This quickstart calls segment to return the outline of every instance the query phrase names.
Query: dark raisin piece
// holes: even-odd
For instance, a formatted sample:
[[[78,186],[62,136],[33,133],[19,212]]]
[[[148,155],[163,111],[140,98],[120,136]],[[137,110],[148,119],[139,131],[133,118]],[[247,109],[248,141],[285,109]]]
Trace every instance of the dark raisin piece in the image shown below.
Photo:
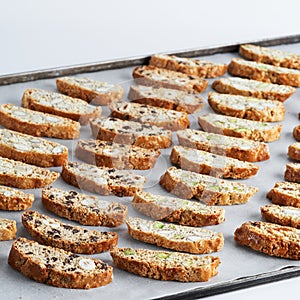
[[[97,242],[98,241],[98,237],[96,236],[91,236],[90,238],[91,242]]]
[[[79,232],[79,230],[75,228],[72,230],[73,235],[74,234],[75,234]]]

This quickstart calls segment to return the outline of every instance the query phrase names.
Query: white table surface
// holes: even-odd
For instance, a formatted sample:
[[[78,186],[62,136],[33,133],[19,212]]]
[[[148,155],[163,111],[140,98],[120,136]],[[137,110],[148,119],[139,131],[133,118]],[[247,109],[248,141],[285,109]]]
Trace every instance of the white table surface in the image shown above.
[[[217,0],[205,1],[179,0],[165,1],[160,0],[144,1],[131,0],[125,1],[94,1],[62,0],[40,1],[31,0],[23,1],[11,0],[0,2],[0,35],[1,39],[0,54],[0,75],[15,73],[26,71],[91,62],[171,51],[241,42],[265,38],[278,37],[300,33],[300,20],[299,16],[300,0],[270,1],[253,0],[249,1]],[[283,299],[288,295],[297,295],[299,290],[300,278],[294,278],[278,282],[210,297],[206,299],[272,299]]]

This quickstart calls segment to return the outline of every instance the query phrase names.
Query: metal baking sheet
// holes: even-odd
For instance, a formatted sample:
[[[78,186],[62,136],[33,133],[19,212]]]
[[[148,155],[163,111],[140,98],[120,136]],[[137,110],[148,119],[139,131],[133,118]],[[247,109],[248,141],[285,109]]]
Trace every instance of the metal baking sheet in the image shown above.
[[[195,299],[273,281],[300,275],[300,262],[267,256],[236,244],[233,238],[234,230],[244,222],[250,220],[261,220],[259,207],[270,202],[266,198],[266,194],[277,181],[282,181],[286,163],[288,162],[287,151],[287,146],[295,141],[292,136],[292,129],[299,123],[298,114],[300,111],[299,90],[285,102],[286,114],[280,140],[270,143],[271,159],[256,164],[261,168],[255,177],[241,181],[246,184],[258,187],[259,191],[247,204],[224,207],[226,212],[226,221],[219,225],[206,228],[224,233],[225,245],[220,252],[211,254],[220,256],[219,274],[206,283],[186,283],[161,281],[145,278],[114,268],[114,278],[112,283],[104,287],[88,290],[77,290],[57,288],[38,283],[27,278],[7,265],[7,259],[12,241],[1,242],[0,253],[0,260],[1,264],[0,275],[1,284],[0,292],[10,299],[32,299],[42,295],[44,299],[78,299],[83,298],[96,299],[103,298],[118,299],[122,298],[131,299]],[[147,62],[147,56],[120,61],[115,61],[24,73],[0,77],[0,103],[12,103],[20,106],[23,92],[27,88],[41,88],[56,91],[55,80],[56,76],[75,74],[103,81],[121,84],[125,91],[125,101],[130,85],[134,84],[131,74],[133,66]],[[183,56],[196,56],[216,62],[229,63],[232,58],[238,56],[237,50],[239,44],[203,49],[195,49],[177,53]],[[134,171],[147,177],[145,189],[154,193],[166,195],[168,194],[158,183],[159,178],[170,165],[169,158],[171,148],[163,150],[154,169],[146,171]],[[247,41],[266,45],[293,52],[300,53],[300,35],[260,41]],[[113,229],[102,227],[88,227],[93,229],[104,230],[115,230],[119,235],[118,247],[131,246],[137,248],[159,249],[158,247],[133,240],[127,233],[126,225]],[[67,223],[75,223],[58,217],[44,208],[41,202],[41,189],[27,191],[35,194],[35,201],[32,208],[53,217],[58,218]],[[30,237],[21,224],[21,212],[12,212],[0,211],[0,217],[16,219],[18,229],[18,236]],[[100,199],[110,200],[127,204],[129,211],[129,216],[138,216],[147,218],[134,210],[130,203],[132,197],[99,196]],[[207,103],[207,93],[212,90],[210,86],[202,95],[206,104],[203,111],[190,115],[191,128],[199,129],[196,117],[212,111]],[[74,156],[73,151],[76,145],[76,141],[52,139],[67,146],[70,151],[69,160],[77,160]],[[53,185],[64,189],[77,189],[65,183],[60,177]],[[113,265],[109,253],[101,253],[93,256]],[[81,131],[81,138],[91,138],[91,132],[89,126],[84,126]],[[102,115],[108,115],[108,109],[104,107]],[[174,133],[173,134],[173,144],[178,144]],[[60,167],[52,169],[60,172]],[[210,85],[214,79],[209,79]]]

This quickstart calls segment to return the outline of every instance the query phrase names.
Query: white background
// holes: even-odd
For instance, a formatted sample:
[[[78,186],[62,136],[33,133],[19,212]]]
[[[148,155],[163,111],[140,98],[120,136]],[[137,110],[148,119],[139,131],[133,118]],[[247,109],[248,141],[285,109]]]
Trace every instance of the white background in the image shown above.
[[[56,0],[48,1],[20,1],[12,0],[8,1],[0,0],[0,76],[12,73],[92,62],[170,51],[240,42],[296,34],[300,33],[300,0],[268,1],[257,0],[247,1],[217,1],[213,0],[207,1],[178,0],[168,1],[158,0],[144,1],[88,1],[69,1]],[[279,282],[207,298],[214,299],[283,299],[289,295],[296,296],[300,282],[299,277]]]

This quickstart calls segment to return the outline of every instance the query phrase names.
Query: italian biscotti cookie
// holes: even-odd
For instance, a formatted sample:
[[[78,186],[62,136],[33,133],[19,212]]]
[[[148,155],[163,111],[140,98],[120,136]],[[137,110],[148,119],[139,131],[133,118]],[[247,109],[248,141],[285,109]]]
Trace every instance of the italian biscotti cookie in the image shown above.
[[[229,205],[246,203],[258,190],[257,188],[240,183],[224,180],[210,176],[175,168],[176,167],[169,167],[160,179],[160,184],[168,191],[181,198],[188,199],[195,198],[208,205]]]
[[[285,180],[295,182],[300,183],[300,163],[290,163],[286,164],[286,169],[284,175]]]
[[[296,160],[300,160],[300,143],[298,142],[296,143],[292,143],[294,144],[289,145],[288,150],[288,156],[292,159]]]
[[[17,221],[3,218],[0,218],[0,241],[4,241],[11,240],[16,238],[17,230],[16,222]]]
[[[187,113],[156,107],[155,109],[153,106],[135,103],[128,102],[120,102],[112,104],[109,107],[111,111],[111,116],[124,120],[130,120],[142,123],[153,125],[164,128],[168,130],[175,131],[180,129],[184,129],[189,127],[190,123]]]
[[[171,280],[185,282],[190,282],[207,281],[212,277],[217,275],[220,262],[219,257],[205,256],[198,256],[186,253],[142,249],[122,248],[115,248],[110,251],[115,266],[119,268],[143,277],[147,277],[160,280]]]
[[[179,198],[158,195],[143,191],[138,191],[134,196],[132,202],[133,207],[142,213],[156,220],[160,220],[175,223],[179,223],[180,225],[195,226],[194,227],[216,225],[222,223],[225,219],[225,209],[218,207],[207,206],[203,204]]]
[[[248,61],[240,58],[233,58],[228,66],[228,70],[230,74],[237,76],[244,77],[254,80],[278,84],[280,84],[298,87],[300,86],[300,71],[271,65],[252,61]]]
[[[156,54],[151,56],[150,60],[149,65],[157,67],[184,73],[190,75],[204,77],[209,78],[213,78],[224,75],[227,69],[227,64],[220,64],[199,59],[179,57],[174,55]]]
[[[75,226],[61,222],[57,219],[51,218],[36,211],[28,210],[22,214],[22,224],[33,238],[41,244],[59,248],[75,253],[93,254],[108,251],[117,245],[118,237],[117,233],[113,232],[102,232],[95,230],[89,230],[79,226]]]
[[[133,169],[144,170],[148,169],[153,168],[160,154],[160,149],[149,149],[143,148],[136,146],[124,144],[120,144],[106,141],[96,140],[91,139],[89,140],[79,140],[76,147],[75,152],[76,157],[88,163],[93,164],[97,166],[101,166],[110,168],[121,169]]]
[[[172,132],[156,126],[147,124],[142,124],[138,122],[121,120],[116,118],[109,117],[107,118],[99,118],[92,121],[90,123],[93,136],[98,139],[117,143],[134,145],[145,148],[152,149],[167,148],[171,146],[172,140]]]
[[[112,276],[113,268],[100,260],[81,256],[75,254],[61,249],[43,245],[25,238],[18,238],[12,245],[8,259],[8,264],[13,268],[17,270],[27,277],[39,282],[54,286],[63,288],[86,289],[95,288],[109,284],[112,280]]]
[[[46,186],[52,183],[59,177],[59,173],[55,172],[42,168],[30,165],[17,161],[12,160],[5,158],[0,157],[0,184],[14,187],[22,189],[28,189],[41,188]]]
[[[160,88],[160,87],[186,91],[186,92],[199,93],[205,90],[208,85],[208,81],[200,77],[188,75],[182,73],[164,69],[151,66],[142,66],[136,67],[133,71],[133,78],[137,84],[142,85],[156,87]]]
[[[136,86],[131,86],[128,95],[128,97],[132,102],[149,105],[157,107],[161,107],[166,109],[170,109],[178,111],[182,111],[190,114],[201,110],[204,105],[203,99],[200,95],[182,91],[172,89],[162,88],[156,88],[149,86],[138,85]]]
[[[100,199],[96,196],[88,195],[71,190],[65,191],[57,188],[49,187],[42,190],[42,203],[48,210],[53,212],[57,215],[66,219],[76,221],[83,225],[94,226],[98,226],[115,227],[123,224],[128,212],[127,206],[123,205],[120,203],[111,202]]]
[[[295,93],[296,89],[293,87],[284,85],[280,85],[269,83],[249,79],[234,77],[227,78],[223,78],[216,80],[212,83],[212,88],[221,93],[229,94],[233,94],[247,96],[271,100],[277,100],[283,102],[288,99],[291,95]]]
[[[25,210],[31,207],[34,201],[34,195],[32,194],[26,193],[20,190],[4,186],[0,186],[0,210],[17,211],[21,210]]]
[[[255,61],[273,65],[287,68],[300,69],[300,56],[296,54],[276,49],[250,44],[243,44],[245,45],[240,45],[239,50],[240,55],[247,59]]]
[[[97,193],[103,195],[109,195],[113,194],[120,197],[127,196],[133,196],[137,190],[141,189],[146,181],[145,177],[126,170],[120,170],[109,168],[101,167],[103,168],[98,167],[88,164],[76,162],[66,162],[63,166],[61,175],[65,182],[88,191]]]
[[[57,138],[64,139],[71,139],[78,138],[80,134],[80,126],[79,122],[74,121],[67,118],[62,117],[37,111],[34,111],[26,108],[15,106],[11,104],[2,104],[0,107],[0,124],[7,128],[23,133],[35,136],[40,136]]]
[[[262,217],[267,221],[281,225],[294,227],[299,229],[300,227],[300,209],[290,206],[282,206],[271,204],[273,205],[267,205],[260,208]]]
[[[296,140],[299,141],[300,141],[300,125],[299,125],[295,127],[294,127],[293,131],[293,135]]]
[[[149,221],[139,218],[128,218],[126,222],[128,228],[128,232],[133,238],[146,243],[155,244],[162,247],[179,251],[197,254],[201,254],[215,252],[221,250],[224,244],[224,239],[223,234],[200,228],[196,228],[188,226],[178,225],[160,222],[161,221]]]
[[[123,88],[119,85],[98,81],[91,79],[87,78],[71,77],[62,77],[56,79],[56,84],[58,91],[71,97],[79,98],[95,105],[106,105],[112,102],[119,101],[122,97],[124,93]]]
[[[68,157],[68,148],[58,143],[37,137],[33,137],[29,135],[20,133],[12,130],[0,129],[0,156],[43,167],[61,166],[67,161]]]
[[[230,157],[244,161],[255,162],[270,159],[270,154],[268,145],[262,142],[228,136],[220,134],[210,133],[198,130],[187,129],[183,130],[177,131],[177,138],[180,145],[192,148]]]
[[[185,170],[191,171],[216,177],[230,178],[235,179],[244,179],[249,178],[256,175],[258,171],[259,167],[254,164],[249,162],[245,162],[232,158],[227,157],[220,155],[214,154],[204,151],[181,146],[174,146],[171,152],[170,157],[170,161],[174,164]]]
[[[262,252],[268,255],[291,259],[298,260],[300,259],[300,231],[294,228],[266,222],[244,222],[240,227],[235,230],[234,237],[236,241],[240,244],[244,246],[248,246],[254,250]]]
[[[198,122],[200,126],[204,131],[214,133],[223,134],[228,136],[232,136],[241,138],[245,138],[257,141],[264,142],[271,142],[279,139],[280,137],[282,126],[281,124],[272,124],[265,122],[255,121],[243,119],[227,116],[215,114],[209,114],[198,117]]]
[[[89,105],[86,101],[76,98],[74,98],[57,93],[44,90],[40,89],[28,89],[24,91],[22,99],[22,106],[29,109],[43,112],[52,114],[71,119],[78,122],[83,125],[87,125],[90,119],[100,117],[102,111],[100,107],[93,107]]]
[[[283,121],[285,113],[285,109],[283,103],[279,101],[271,100],[267,100],[251,97],[249,97],[238,95],[220,94],[218,93],[210,92],[208,95],[208,102],[211,107],[216,113],[220,113],[226,115],[239,118],[267,122],[272,122]]]

